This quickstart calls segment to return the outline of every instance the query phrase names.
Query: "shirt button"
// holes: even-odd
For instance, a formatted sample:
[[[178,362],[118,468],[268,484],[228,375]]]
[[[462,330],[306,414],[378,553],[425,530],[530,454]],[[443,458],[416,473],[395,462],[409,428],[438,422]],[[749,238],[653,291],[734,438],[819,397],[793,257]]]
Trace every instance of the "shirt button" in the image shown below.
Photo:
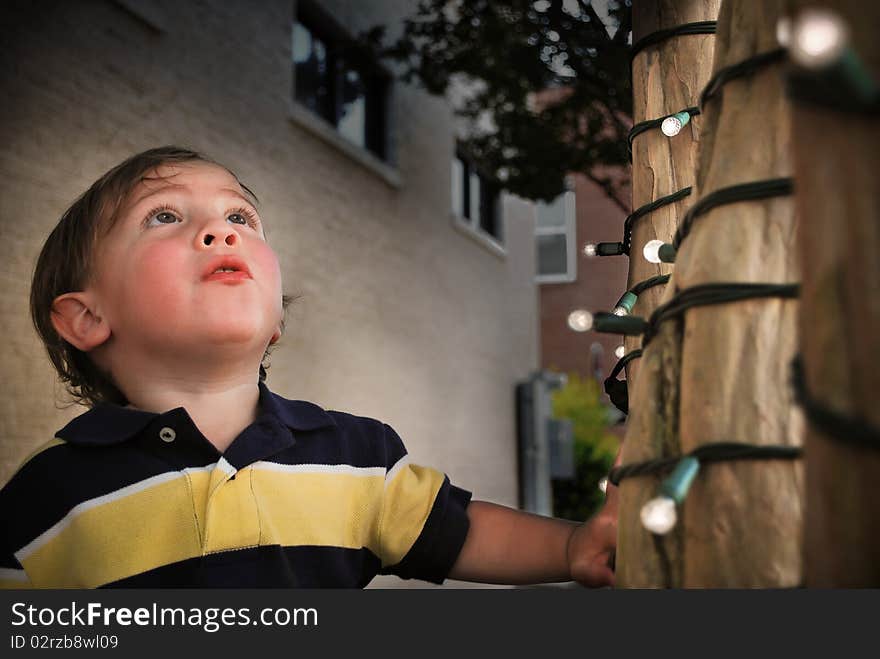
[[[169,443],[175,440],[176,436],[176,432],[172,428],[168,427],[163,427],[159,432],[159,436],[162,441]]]

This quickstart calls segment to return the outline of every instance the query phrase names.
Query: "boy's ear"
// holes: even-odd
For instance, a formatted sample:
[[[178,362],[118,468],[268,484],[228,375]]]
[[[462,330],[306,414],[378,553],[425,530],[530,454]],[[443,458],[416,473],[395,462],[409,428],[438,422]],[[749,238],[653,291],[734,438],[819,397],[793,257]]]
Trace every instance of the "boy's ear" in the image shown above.
[[[51,319],[53,326],[60,336],[76,348],[84,352],[88,352],[104,343],[110,336],[110,328],[107,322],[94,312],[95,307],[93,297],[87,292],[82,291],[63,294],[55,299],[52,304]]]

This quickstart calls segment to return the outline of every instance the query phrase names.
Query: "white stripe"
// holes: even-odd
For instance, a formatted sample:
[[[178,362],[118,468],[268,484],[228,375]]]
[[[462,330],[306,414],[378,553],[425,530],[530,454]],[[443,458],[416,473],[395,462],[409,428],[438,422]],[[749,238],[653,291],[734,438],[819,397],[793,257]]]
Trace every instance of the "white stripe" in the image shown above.
[[[382,467],[356,467],[345,464],[301,464],[291,465],[266,461],[259,461],[253,465],[253,469],[263,469],[269,471],[288,473],[313,473],[336,474],[346,474],[363,477],[376,476],[384,476],[386,470]]]
[[[228,474],[232,474],[236,472],[236,469],[229,463],[227,461],[224,456],[221,456],[220,460],[216,463],[216,467]],[[211,465],[212,469],[215,465]]]
[[[19,582],[27,582],[28,578],[24,570],[22,569],[0,568],[0,580]]]
[[[79,515],[86,511],[99,506],[148,489],[155,486],[180,478],[180,471],[170,471],[138,482],[101,496],[82,502],[74,507],[60,521],[14,554],[21,563],[34,552],[58,535]]]
[[[386,488],[394,479],[399,472],[410,464],[409,456],[405,453],[398,461],[388,472],[385,478],[385,484]]]
[[[212,472],[217,465],[217,463],[213,463],[207,466],[199,467],[188,467],[181,470],[185,473]]]

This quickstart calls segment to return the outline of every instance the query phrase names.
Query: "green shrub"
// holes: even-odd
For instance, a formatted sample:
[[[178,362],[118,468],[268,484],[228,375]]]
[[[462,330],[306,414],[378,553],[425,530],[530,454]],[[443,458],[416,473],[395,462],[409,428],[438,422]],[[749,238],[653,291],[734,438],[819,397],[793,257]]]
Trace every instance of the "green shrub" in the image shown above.
[[[583,521],[597,511],[604,501],[604,496],[598,487],[599,480],[606,476],[613,464],[621,440],[609,431],[609,419],[607,406],[602,403],[599,383],[591,378],[582,378],[576,373],[568,373],[567,385],[552,392],[553,415],[557,418],[571,420],[573,427],[575,478],[571,480],[556,479],[552,480],[554,516],[567,519]]]

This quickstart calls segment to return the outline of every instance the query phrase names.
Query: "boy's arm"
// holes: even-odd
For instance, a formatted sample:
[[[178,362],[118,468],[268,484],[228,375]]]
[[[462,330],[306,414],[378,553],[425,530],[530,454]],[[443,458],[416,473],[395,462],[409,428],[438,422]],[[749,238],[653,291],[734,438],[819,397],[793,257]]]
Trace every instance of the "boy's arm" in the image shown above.
[[[574,580],[589,587],[610,586],[614,584],[614,575],[608,564],[616,544],[617,524],[617,489],[609,484],[605,506],[584,524],[536,515],[481,501],[474,501],[467,507],[470,527],[463,547],[448,578],[487,583],[524,584]]]

